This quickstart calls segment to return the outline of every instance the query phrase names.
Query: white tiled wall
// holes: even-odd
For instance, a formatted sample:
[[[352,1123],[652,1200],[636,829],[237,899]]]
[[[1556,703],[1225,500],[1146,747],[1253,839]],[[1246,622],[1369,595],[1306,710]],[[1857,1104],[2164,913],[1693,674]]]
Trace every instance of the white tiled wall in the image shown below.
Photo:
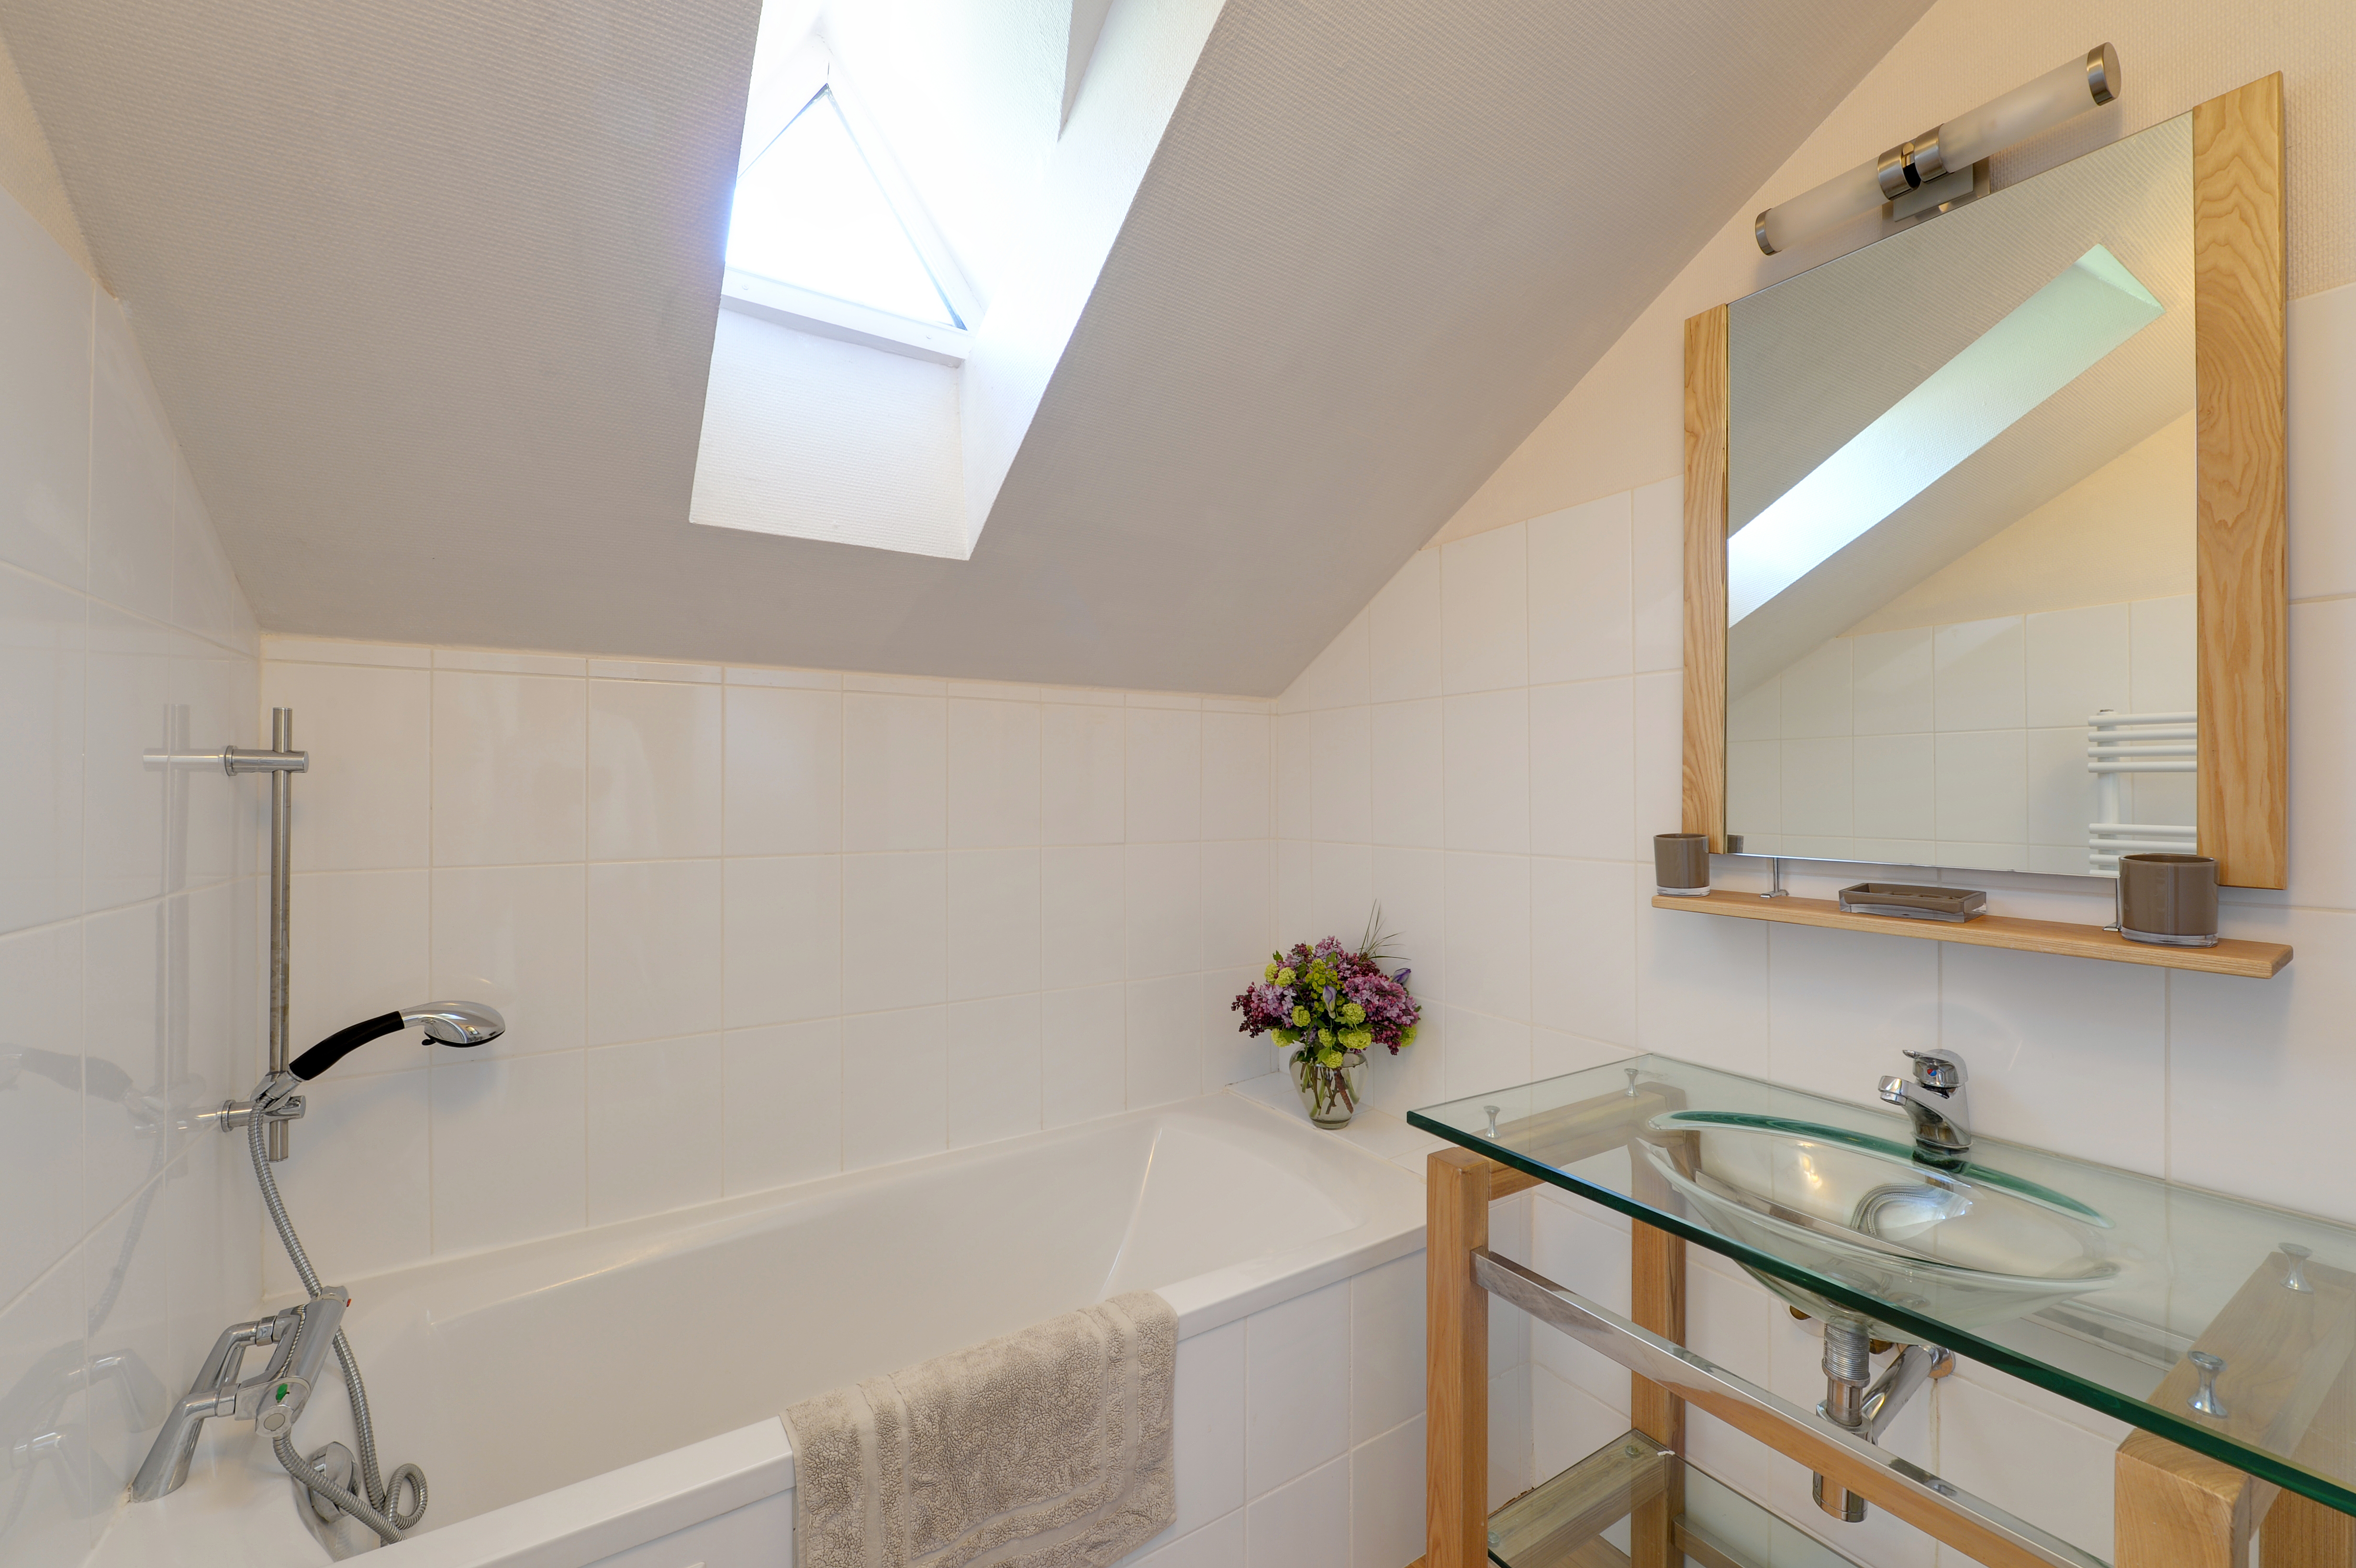
[[[2087,826],[2096,817],[2095,778],[2086,771],[2087,716],[2105,709],[2124,713],[2190,712],[2195,707],[2195,602],[2189,594],[1836,637],[1730,702],[1728,730],[1729,831],[1743,834],[1748,852],[2083,875],[2088,863]],[[2190,825],[2196,818],[2191,774],[2121,775],[2119,822]]]
[[[323,1270],[354,1275],[1184,1097],[1269,1071],[1269,1049],[1236,1033],[1228,1005],[1273,944],[1272,715],[1267,701],[269,638],[262,706],[290,706],[313,767],[296,784],[294,1034],[298,1042],[430,996],[474,997],[505,1010],[510,1032],[475,1051],[383,1041],[320,1080],[282,1179]],[[353,1181],[393,1186],[367,1206],[339,1201]]]
[[[1649,836],[1679,827],[1678,482],[1674,478],[1423,551],[1408,564],[1278,702],[1279,928],[1286,935],[1355,933],[1373,898],[1398,933],[1432,1022],[1408,1054],[1376,1060],[1376,1104],[1393,1111],[1652,1050],[1863,1103],[1902,1048],[1942,1043],[1973,1061],[1976,1115],[1984,1132],[2355,1221],[2334,1108],[2356,1091],[2356,1059],[2342,1043],[2356,983],[2356,834],[2342,805],[2356,786],[2356,463],[2344,435],[2356,397],[2356,285],[2292,302],[2291,889],[2226,892],[2226,933],[2292,943],[2298,955],[2278,979],[2255,982],[1653,910]],[[2113,1426],[1992,1372],[1968,1368],[1931,1397],[1898,1445],[1997,1502],[2107,1557]],[[1704,1263],[1690,1276],[1697,1347],[1796,1399],[1818,1399],[1817,1341],[1748,1280]],[[1622,1428],[1626,1374],[1580,1362],[1535,1328],[1526,1379],[1534,1474],[1539,1477]],[[1535,1211],[1536,1267],[1612,1298],[1626,1255],[1612,1220],[1547,1198]],[[2110,916],[2111,887],[2085,877],[1965,872],[2005,912],[2100,924]],[[1816,1529],[1798,1467],[1698,1417],[1699,1462]],[[1928,1540],[1886,1520],[1837,1537],[1840,1549],[1877,1564],[1929,1567]],[[1817,898],[1878,867],[1787,863],[1793,891]],[[1765,885],[1752,864],[1720,859],[1713,874],[1724,885]]]
[[[113,1509],[164,1413],[153,1390],[179,1394],[220,1327],[252,1314],[259,1291],[259,1210],[241,1143],[178,1127],[192,1110],[248,1091],[257,1074],[254,927],[259,781],[150,764],[147,753],[252,744],[258,672],[255,628],[144,370],[122,311],[14,201],[0,196],[0,1557],[13,1568],[80,1563]]]

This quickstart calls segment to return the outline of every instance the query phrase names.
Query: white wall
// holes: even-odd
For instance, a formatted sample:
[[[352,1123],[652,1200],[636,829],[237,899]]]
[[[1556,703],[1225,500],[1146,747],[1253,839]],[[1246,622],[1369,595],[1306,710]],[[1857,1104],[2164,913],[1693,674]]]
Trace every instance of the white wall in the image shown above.
[[[471,1052],[386,1040],[320,1079],[282,1179],[323,1271],[350,1276],[1201,1093],[1269,1071],[1269,1049],[1235,1033],[1227,1006],[1273,944],[1270,705],[1265,701],[271,638],[266,640],[262,703],[291,707],[313,766],[296,786],[294,1035],[305,1043],[355,1019],[434,996],[476,997],[508,1011],[509,1034]]]
[[[249,1091],[258,1073],[255,925],[260,781],[149,767],[145,752],[253,744],[258,647],[253,624],[149,383],[122,310],[25,208],[0,197],[0,1451],[33,1442],[38,1457],[0,1464],[0,1561],[26,1566],[80,1563],[114,1509],[165,1412],[130,1397],[134,1379],[89,1371],[119,1356],[177,1398],[220,1327],[252,1314],[260,1287],[259,1211],[241,1142],[176,1127],[193,1110]],[[12,136],[31,120],[0,114]]]
[[[2098,813],[2096,779],[2086,771],[2087,716],[2105,709],[2124,713],[2185,712],[2195,708],[2196,602],[2189,593],[1829,638],[1780,675],[1730,700],[1728,714],[1728,831],[1743,835],[1746,852],[1958,868],[1990,867],[2071,875],[2088,870],[2088,826]],[[2196,813],[2192,775],[2149,773],[2119,778],[2120,822],[2192,825]]]

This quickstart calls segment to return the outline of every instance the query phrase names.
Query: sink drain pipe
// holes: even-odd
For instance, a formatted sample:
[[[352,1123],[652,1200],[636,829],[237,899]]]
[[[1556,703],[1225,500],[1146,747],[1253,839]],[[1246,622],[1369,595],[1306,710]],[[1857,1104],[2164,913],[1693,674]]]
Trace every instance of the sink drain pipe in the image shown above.
[[[1954,1365],[1952,1353],[1941,1348],[1909,1343],[1877,1381],[1871,1376],[1871,1356],[1876,1349],[1889,1348],[1872,1339],[1869,1326],[1862,1321],[1827,1318],[1824,1323],[1823,1370],[1826,1378],[1826,1398],[1818,1410],[1826,1418],[1877,1445],[1901,1407],[1928,1381],[1947,1376]],[[1867,1517],[1867,1499],[1819,1473],[1812,1477],[1812,1496],[1819,1509],[1847,1524],[1860,1522]]]
[[[1871,1375],[1869,1330],[1860,1322],[1826,1318],[1824,1322],[1822,1367],[1826,1378],[1826,1397],[1821,1410],[1827,1419],[1848,1430],[1858,1431],[1865,1427],[1865,1398]],[[1867,1516],[1867,1499],[1819,1473],[1812,1477],[1812,1495],[1818,1508],[1848,1524],[1861,1522]]]

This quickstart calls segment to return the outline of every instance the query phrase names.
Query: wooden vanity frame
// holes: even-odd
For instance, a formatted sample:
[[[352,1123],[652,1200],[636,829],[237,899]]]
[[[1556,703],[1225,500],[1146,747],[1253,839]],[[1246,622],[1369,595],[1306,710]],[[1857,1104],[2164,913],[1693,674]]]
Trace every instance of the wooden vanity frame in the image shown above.
[[[1535,1177],[1464,1148],[1448,1147],[1427,1157],[1427,1553],[1414,1568],[1483,1568],[1488,1561],[1489,1292],[1475,1279],[1474,1253],[1489,1245],[1491,1204],[1540,1184]],[[2286,1289],[2291,1262],[2280,1252],[2269,1255],[2191,1347],[2223,1358],[2231,1376],[2225,1428],[2330,1474],[2356,1471],[2356,1275],[2305,1262],[2306,1293]],[[2260,1568],[2356,1568],[2356,1520],[2137,1428],[2117,1448],[2113,1568],[2246,1568],[2254,1536]],[[1970,1514],[1945,1511],[1835,1445],[1804,1438],[1739,1404],[1710,1412],[1989,1568],[2049,1568],[2045,1561],[1989,1532]],[[1682,1105],[1682,1094],[1665,1085],[1633,1083],[1627,1091],[1542,1113],[1509,1128],[1516,1145],[1547,1165],[1563,1166],[1627,1144],[1653,1116]],[[1708,1543],[1690,1541],[1683,1523],[1682,1467],[1669,1463],[1662,1485],[1630,1496],[1630,1551],[1625,1559],[1597,1537],[1547,1556],[1569,1568],[1676,1568],[1685,1555],[1716,1563]],[[1686,1243],[1659,1228],[1632,1220],[1630,1319],[1677,1345],[1687,1339]],[[1632,1372],[1633,1432],[1677,1455],[1685,1449],[1685,1401]],[[2200,1383],[2190,1359],[2179,1361],[2149,1397],[2164,1404],[2189,1399]],[[1637,1189],[1648,1203],[1666,1197]]]
[[[2198,105],[2193,112],[2193,217],[2197,442],[2198,749],[2199,852],[2216,859],[2222,885],[2281,889],[2286,880],[2287,713],[2286,251],[2284,235],[2282,77],[2278,72]],[[1726,526],[1728,514],[1729,307],[1720,304],[1685,323],[1685,548],[1683,831],[1708,834],[1713,851],[1726,848]]]

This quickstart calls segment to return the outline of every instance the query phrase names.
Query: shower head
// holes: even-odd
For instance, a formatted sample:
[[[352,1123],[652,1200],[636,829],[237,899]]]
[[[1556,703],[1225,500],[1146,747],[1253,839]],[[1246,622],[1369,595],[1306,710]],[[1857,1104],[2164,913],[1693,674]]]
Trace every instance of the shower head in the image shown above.
[[[314,1080],[352,1051],[372,1040],[411,1027],[422,1028],[429,1040],[460,1048],[483,1044],[500,1036],[507,1029],[502,1015],[487,1004],[449,1000],[432,1002],[361,1021],[328,1036],[296,1058],[286,1070],[297,1080]]]
[[[438,1042],[462,1048],[483,1044],[502,1035],[506,1028],[502,1014],[486,1004],[458,1000],[429,1002],[405,1010],[400,1015],[404,1027],[421,1027],[429,1038]]]

